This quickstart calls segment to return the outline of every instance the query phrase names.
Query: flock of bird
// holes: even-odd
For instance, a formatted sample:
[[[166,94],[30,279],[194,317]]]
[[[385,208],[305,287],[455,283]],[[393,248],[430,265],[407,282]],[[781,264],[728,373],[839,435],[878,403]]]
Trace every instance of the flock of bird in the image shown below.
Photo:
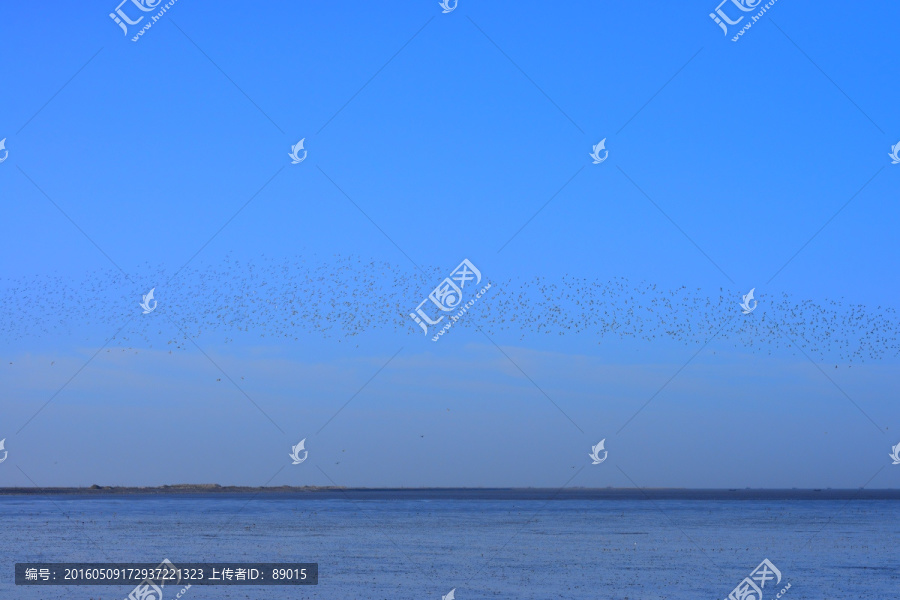
[[[355,256],[336,256],[323,260],[259,258],[249,262],[228,257],[218,264],[187,267],[173,276],[160,267],[145,266],[127,278],[114,268],[88,272],[79,280],[49,275],[0,280],[5,291],[0,297],[0,334],[9,341],[90,331],[85,341],[97,342],[97,327],[106,337],[125,325],[118,337],[130,349],[148,348],[160,342],[152,324],[162,311],[188,336],[215,335],[218,342],[232,342],[237,332],[274,340],[296,340],[311,333],[345,342],[365,332],[391,330],[426,339],[409,314],[448,273],[436,267],[428,272]],[[511,333],[521,341],[550,336],[592,336],[599,343],[619,339],[654,341],[671,340],[689,345],[703,344],[715,336],[733,341],[735,346],[757,353],[796,345],[821,359],[863,362],[898,356],[900,320],[895,309],[849,304],[833,299],[814,301],[767,293],[758,294],[759,308],[747,316],[739,308],[742,291],[718,289],[713,296],[698,288],[661,289],[657,285],[620,278],[600,280],[572,277],[493,280],[485,274],[479,288],[490,282],[492,287],[455,326],[482,330],[489,335]],[[142,315],[140,300],[153,287],[159,309]],[[185,335],[175,335],[165,343],[171,349],[186,348]],[[159,334],[180,329],[159,326]],[[427,340],[439,328],[431,327]]]

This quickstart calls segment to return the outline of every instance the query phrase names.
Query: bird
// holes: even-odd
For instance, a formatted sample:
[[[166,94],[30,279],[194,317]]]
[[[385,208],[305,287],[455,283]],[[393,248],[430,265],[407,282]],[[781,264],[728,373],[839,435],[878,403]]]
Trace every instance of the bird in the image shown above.
[[[241,344],[237,334],[288,344],[300,344],[308,334],[340,344],[374,330],[414,336],[423,332],[408,316],[420,295],[448,275],[445,268],[424,265],[421,270],[393,262],[344,253],[322,258],[291,255],[238,260],[229,254],[217,262],[191,265],[174,274],[162,265],[143,265],[124,282],[116,269],[87,269],[74,276],[30,275],[4,279],[10,293],[0,295],[0,336],[13,343],[26,343],[88,328],[118,330],[122,306],[130,305],[140,315],[140,308],[133,300],[147,293],[140,281],[165,281],[168,314],[177,319],[178,327],[162,329],[146,320],[129,321],[105,349],[106,353],[148,351],[161,345],[174,355],[216,344],[226,347]],[[856,363],[892,359],[900,356],[900,319],[895,308],[850,302],[840,297],[810,299],[783,292],[768,292],[765,319],[742,319],[737,305],[746,292],[722,287],[703,289],[681,285],[670,286],[618,276],[594,277],[567,275],[507,277],[490,281],[491,287],[453,327],[538,344],[549,338],[585,337],[600,345],[616,341],[654,345],[668,342],[700,349],[716,334],[743,352],[767,355],[782,352],[850,368]],[[68,307],[64,314],[58,314],[60,300]],[[372,306],[392,307],[386,310],[371,310]]]

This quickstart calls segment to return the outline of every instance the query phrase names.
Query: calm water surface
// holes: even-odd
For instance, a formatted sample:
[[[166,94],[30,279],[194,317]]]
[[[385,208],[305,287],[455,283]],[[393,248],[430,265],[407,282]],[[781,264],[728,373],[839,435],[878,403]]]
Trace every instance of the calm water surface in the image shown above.
[[[221,599],[439,599],[455,587],[457,600],[480,598],[550,599],[722,599],[766,557],[783,573],[780,586],[767,585],[763,599],[770,600],[789,582],[785,600],[868,598],[895,598],[900,590],[900,502],[893,500],[798,500],[566,499],[423,497],[402,494],[350,499],[340,496],[215,495],[98,497],[64,496],[0,496],[0,598],[22,600],[123,599],[132,589],[126,586],[23,587],[12,583],[15,562],[159,562],[165,558],[178,562],[318,562],[318,587],[255,587],[195,586],[183,593],[182,600]],[[165,600],[173,599],[180,588],[168,588]]]

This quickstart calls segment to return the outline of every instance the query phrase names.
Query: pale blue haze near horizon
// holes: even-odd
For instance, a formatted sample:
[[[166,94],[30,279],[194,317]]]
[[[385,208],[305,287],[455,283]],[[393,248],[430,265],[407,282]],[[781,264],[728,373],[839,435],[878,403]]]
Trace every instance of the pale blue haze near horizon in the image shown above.
[[[900,488],[900,466],[891,465],[890,447],[900,443],[897,330],[846,331],[821,336],[885,338],[883,355],[852,361],[827,350],[799,352],[760,337],[751,347],[737,334],[687,342],[537,332],[548,313],[487,337],[472,326],[453,329],[436,344],[423,336],[408,315],[446,273],[468,257],[496,288],[467,318],[487,330],[503,312],[492,304],[513,283],[624,280],[724,297],[734,319],[771,319],[773,301],[838,303],[860,315],[896,314],[900,165],[891,165],[890,147],[900,141],[895,41],[900,5],[778,2],[735,44],[707,17],[717,2],[556,4],[464,1],[449,15],[437,3],[178,2],[135,44],[107,16],[117,2],[0,6],[0,135],[10,156],[0,165],[0,307],[24,292],[43,299],[1,316],[0,436],[10,457],[0,465],[0,487],[216,483],[246,485],[790,488]],[[348,257],[389,264],[413,291],[359,287],[351,310],[370,323],[357,336],[323,335],[316,327],[298,329],[296,337],[206,329],[169,355],[188,284],[164,285],[185,263],[191,278],[235,262],[300,261],[326,271]],[[325,281],[310,295],[341,302],[347,289]],[[155,286],[160,311],[142,315],[139,296]],[[755,287],[758,312],[744,317],[739,296]],[[304,138],[309,157],[296,166],[287,158],[292,145]],[[590,147],[605,138],[610,158],[591,165]],[[290,465],[290,447],[305,438],[309,459]],[[610,458],[591,466],[588,452],[602,438]],[[228,281],[260,282],[235,267]],[[129,326],[89,361],[128,318]]]

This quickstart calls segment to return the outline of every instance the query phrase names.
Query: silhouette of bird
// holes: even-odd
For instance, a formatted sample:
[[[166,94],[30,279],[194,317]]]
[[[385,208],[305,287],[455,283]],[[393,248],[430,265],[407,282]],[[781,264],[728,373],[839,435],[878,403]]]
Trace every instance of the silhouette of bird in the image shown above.
[[[450,273],[446,267],[412,268],[353,255],[326,257],[261,257],[248,262],[227,256],[219,263],[191,265],[175,273],[171,268],[143,264],[125,280],[116,268],[87,271],[77,277],[35,275],[0,279],[0,336],[12,344],[69,334],[89,344],[97,344],[97,337],[119,332],[105,347],[106,352],[142,351],[162,347],[173,353],[192,350],[197,345],[251,343],[250,339],[299,343],[311,335],[342,344],[369,331],[389,331],[426,341],[439,328],[431,327],[426,338],[410,315],[424,298],[423,309],[434,318],[456,312],[442,312],[428,299],[428,293]],[[849,303],[842,298],[804,299],[783,292],[755,289],[759,306],[749,315],[743,315],[739,303],[747,290],[676,287],[668,289],[655,283],[617,277],[598,279],[574,276],[491,279],[485,274],[479,285],[470,280],[462,291],[466,301],[489,282],[492,286],[452,327],[531,342],[576,335],[604,344],[615,340],[656,345],[666,341],[699,348],[715,336],[743,352],[768,354],[783,351],[838,365],[897,358],[900,319],[895,308]],[[139,301],[153,287],[158,308],[144,316]]]

